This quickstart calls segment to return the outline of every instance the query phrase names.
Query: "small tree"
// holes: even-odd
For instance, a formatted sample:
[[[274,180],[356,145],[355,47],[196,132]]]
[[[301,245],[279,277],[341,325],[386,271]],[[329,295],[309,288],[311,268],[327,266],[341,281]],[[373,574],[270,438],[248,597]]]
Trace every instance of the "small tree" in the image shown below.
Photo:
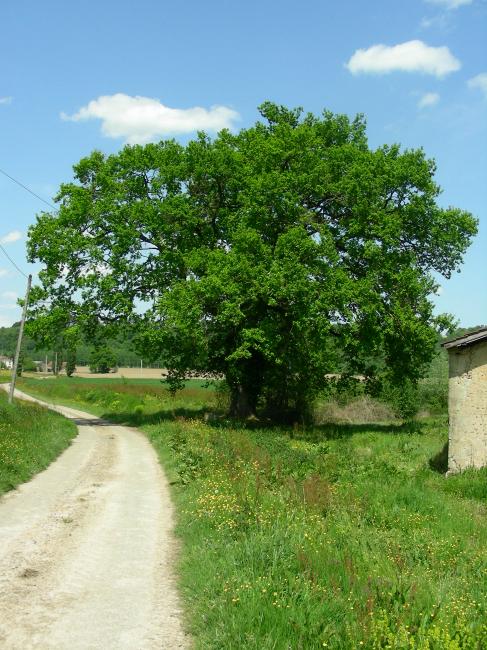
[[[37,366],[33,360],[33,359],[29,357],[24,355],[22,361],[22,370],[26,372],[34,372],[37,370]]]
[[[71,378],[76,369],[76,349],[71,348],[67,350],[66,361],[66,375]]]
[[[103,347],[95,348],[90,355],[90,371],[93,373],[108,373],[116,364],[116,358],[113,352],[108,347],[104,346]]]

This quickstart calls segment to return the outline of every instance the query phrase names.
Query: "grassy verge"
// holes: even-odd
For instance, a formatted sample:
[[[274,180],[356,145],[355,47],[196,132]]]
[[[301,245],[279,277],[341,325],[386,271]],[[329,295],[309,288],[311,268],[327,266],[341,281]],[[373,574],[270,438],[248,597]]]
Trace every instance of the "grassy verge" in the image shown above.
[[[35,404],[17,400],[10,406],[7,401],[7,394],[1,391],[0,396],[0,494],[5,492],[28,480],[34,475],[48,466],[70,443],[72,439],[76,434],[76,426],[61,416]]]
[[[471,472],[445,480],[441,471],[447,426],[446,416],[409,424],[325,424],[311,429],[259,428],[239,427],[204,415],[215,408],[215,394],[193,386],[174,400],[159,389],[146,393],[136,386],[94,388],[59,380],[34,384],[35,392],[60,401],[71,400],[100,415],[139,426],[147,433],[174,479],[173,491],[179,513],[177,530],[183,542],[180,569],[182,590],[190,627],[198,648],[231,649],[385,648],[435,650],[479,649],[487,647],[487,471]]]

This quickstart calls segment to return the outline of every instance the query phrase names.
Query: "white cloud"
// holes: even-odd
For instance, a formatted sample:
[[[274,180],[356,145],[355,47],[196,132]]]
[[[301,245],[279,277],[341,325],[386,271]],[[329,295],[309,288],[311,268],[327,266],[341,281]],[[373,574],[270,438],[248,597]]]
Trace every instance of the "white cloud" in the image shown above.
[[[0,239],[0,243],[3,244],[13,243],[22,239],[23,235],[22,231],[17,230],[13,230],[2,237]]]
[[[3,277],[7,276],[9,273],[9,271],[8,270],[4,268],[0,268],[0,278]]]
[[[485,73],[481,73],[470,79],[469,79],[467,83],[469,88],[475,89],[479,89],[483,94],[486,99],[487,97],[487,72],[483,72]]]
[[[438,93],[428,92],[423,95],[418,102],[418,108],[423,108],[430,107],[435,105],[439,102],[440,96]]]
[[[5,97],[0,97],[0,105],[3,104],[9,104],[12,102],[13,98],[10,96],[3,96]]]
[[[232,128],[233,122],[239,119],[239,114],[234,110],[224,106],[214,106],[209,109],[198,107],[183,109],[169,108],[156,99],[138,96],[129,96],[125,94],[119,93],[109,96],[102,96],[90,102],[73,115],[61,114],[62,119],[78,122],[93,119],[100,119],[102,123],[102,133],[106,136],[113,138],[124,138],[127,143],[132,144],[149,142],[163,136],[188,133],[198,130],[218,131],[224,128]]]
[[[449,12],[441,12],[436,15],[431,17],[423,17],[420,23],[420,27],[423,29],[436,28],[444,32],[447,32],[451,30],[451,20]]]
[[[9,310],[18,309],[19,307],[20,306],[15,303],[0,303],[0,309]]]
[[[443,7],[448,10],[453,10],[458,8],[462,6],[471,4],[473,0],[425,0],[430,4],[434,4]]]
[[[434,25],[435,21],[435,18],[429,18],[423,17],[420,23],[420,27],[426,29]]]
[[[386,74],[394,71],[417,72],[442,77],[461,68],[461,62],[453,56],[448,47],[432,47],[419,40],[413,40],[393,46],[389,46],[381,44],[375,45],[367,49],[359,49],[351,57],[346,66],[352,74],[368,73],[375,74]]]

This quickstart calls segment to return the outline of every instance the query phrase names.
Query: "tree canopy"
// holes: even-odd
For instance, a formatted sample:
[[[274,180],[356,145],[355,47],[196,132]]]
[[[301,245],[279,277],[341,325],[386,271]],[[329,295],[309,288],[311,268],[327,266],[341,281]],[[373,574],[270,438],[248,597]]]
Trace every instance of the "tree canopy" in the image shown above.
[[[273,414],[302,414],[323,383],[326,373],[334,372],[340,359],[346,371],[371,377],[382,376],[395,383],[417,380],[434,353],[436,338],[435,330],[448,322],[433,315],[432,295],[437,288],[434,273],[448,278],[459,266],[478,224],[469,212],[437,205],[440,189],[434,180],[435,164],[422,150],[403,150],[397,145],[369,149],[363,116],[351,119],[328,112],[315,116],[265,102],[260,108],[262,120],[235,134],[225,130],[212,140],[203,133],[184,146],[172,140],[141,146],[125,146],[119,153],[108,156],[96,151],[74,166],[75,181],[61,186],[57,199],[60,211],[40,214],[29,234],[29,257],[44,263],[31,312],[39,332],[48,325],[90,331],[128,324],[138,330],[138,344],[147,356],[165,356],[174,388],[190,369],[224,374],[231,392],[233,414],[251,414],[261,403]]]

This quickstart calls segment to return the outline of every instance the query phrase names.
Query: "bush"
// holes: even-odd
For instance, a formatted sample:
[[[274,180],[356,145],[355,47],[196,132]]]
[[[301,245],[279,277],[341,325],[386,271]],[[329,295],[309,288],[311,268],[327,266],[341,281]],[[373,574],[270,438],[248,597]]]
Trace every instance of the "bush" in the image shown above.
[[[33,360],[29,357],[24,357],[21,364],[22,366],[22,370],[24,371],[31,372],[35,372],[37,369],[37,367]]]
[[[408,381],[399,386],[387,385],[383,387],[383,399],[391,405],[397,415],[402,418],[407,419],[411,418],[417,414],[420,404],[418,389],[417,385]]]
[[[442,377],[429,377],[421,381],[418,386],[418,393],[420,408],[428,410],[434,413],[445,413],[448,409],[448,376]]]
[[[144,406],[139,404],[134,407],[133,412],[136,422],[140,422],[144,413]],[[113,409],[113,404],[112,407]]]
[[[68,350],[67,354],[66,363],[66,374],[68,377],[72,376],[76,369],[76,350]]]
[[[113,352],[107,347],[100,348],[95,348],[90,355],[90,371],[93,373],[108,373],[116,364],[116,358]]]

